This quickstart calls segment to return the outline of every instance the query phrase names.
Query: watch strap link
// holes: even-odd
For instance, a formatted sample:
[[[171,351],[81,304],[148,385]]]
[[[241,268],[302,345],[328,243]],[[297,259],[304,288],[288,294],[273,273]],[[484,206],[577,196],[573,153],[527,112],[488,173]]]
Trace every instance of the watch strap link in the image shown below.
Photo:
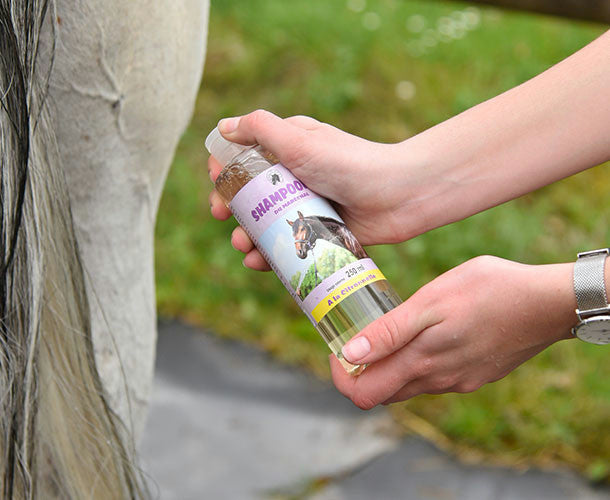
[[[602,311],[607,311],[609,307],[607,297],[605,283],[605,262],[610,252],[608,248],[587,252],[579,253],[574,268],[574,289],[578,306],[577,313],[581,320],[592,315],[603,313]]]

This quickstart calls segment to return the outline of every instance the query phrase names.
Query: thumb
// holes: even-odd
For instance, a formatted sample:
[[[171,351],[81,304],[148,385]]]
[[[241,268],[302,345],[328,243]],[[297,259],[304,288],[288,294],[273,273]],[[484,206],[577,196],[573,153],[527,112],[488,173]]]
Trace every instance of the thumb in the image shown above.
[[[382,316],[368,325],[343,346],[342,353],[345,359],[351,363],[356,364],[372,363],[386,357],[402,348],[427,326],[419,319],[411,304],[407,301]]]
[[[270,112],[263,110],[257,110],[244,116],[222,119],[218,124],[218,128],[222,135],[228,140],[242,144],[258,144],[275,155],[284,166],[291,167],[303,160],[299,158],[303,143],[306,139],[306,130],[294,121],[285,120]]]

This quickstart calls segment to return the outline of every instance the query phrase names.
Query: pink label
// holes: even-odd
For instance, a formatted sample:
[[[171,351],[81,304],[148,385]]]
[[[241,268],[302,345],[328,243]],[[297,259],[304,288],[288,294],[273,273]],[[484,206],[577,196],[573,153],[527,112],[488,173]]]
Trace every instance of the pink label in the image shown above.
[[[236,194],[230,204],[233,214],[238,213],[242,219],[247,225],[252,235],[258,240],[271,224],[286,211],[297,206],[304,201],[313,196],[321,198],[312,192],[301,181],[297,179],[283,166],[279,164],[259,174]]]
[[[277,164],[258,175],[238,192],[231,202],[230,207],[235,217],[248,234],[282,282],[314,324],[343,299],[372,281],[384,278],[329,202],[310,190],[288,170],[281,165]]]

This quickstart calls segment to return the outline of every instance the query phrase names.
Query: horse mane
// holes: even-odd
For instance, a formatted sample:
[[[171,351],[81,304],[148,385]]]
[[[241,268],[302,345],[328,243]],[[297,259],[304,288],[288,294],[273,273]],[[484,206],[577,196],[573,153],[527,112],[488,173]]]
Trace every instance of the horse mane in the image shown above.
[[[308,216],[303,219],[297,219],[297,221],[308,221],[321,224],[337,238],[341,241],[342,246],[354,254],[358,258],[363,258],[367,257],[366,252],[347,227],[343,222],[330,217],[314,215],[315,216]]]
[[[69,498],[135,498],[147,495],[141,476],[133,462],[134,451],[127,432],[109,406],[96,368],[91,335],[91,325],[84,273],[74,231],[68,191],[61,166],[50,113],[45,101],[53,59],[42,61],[37,58],[41,31],[45,16],[52,17],[55,8],[52,0],[0,0],[0,287],[0,496],[4,499]]]
[[[315,219],[323,223],[334,223],[340,226],[345,227],[346,227],[344,223],[336,219],[330,217],[322,216],[314,215],[316,216],[307,216],[306,219],[311,218]]]

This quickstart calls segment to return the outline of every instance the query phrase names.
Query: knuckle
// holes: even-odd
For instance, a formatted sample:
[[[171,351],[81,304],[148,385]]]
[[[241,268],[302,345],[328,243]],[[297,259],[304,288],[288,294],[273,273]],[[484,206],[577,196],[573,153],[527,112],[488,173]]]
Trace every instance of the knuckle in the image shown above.
[[[493,256],[486,254],[483,255],[479,255],[470,260],[472,261],[470,262],[475,262],[481,266],[485,266],[491,263],[496,259]]]
[[[282,160],[293,168],[297,168],[303,166],[307,162],[308,150],[308,145],[304,137],[300,140],[296,141],[290,148],[286,149],[283,153]],[[295,133],[299,133],[296,130]]]
[[[310,126],[315,124],[316,125],[320,123],[319,121],[312,117],[305,115],[301,114],[297,114],[290,117],[289,116],[289,120],[303,124],[310,125]]]
[[[479,274],[484,275],[490,272],[492,272],[497,262],[497,258],[493,256],[489,255],[481,255],[474,258],[467,262],[470,268]]]
[[[376,336],[377,340],[385,351],[391,352],[397,349],[400,345],[400,330],[398,324],[392,315],[385,315],[382,320],[380,329],[378,331]]]
[[[367,395],[359,393],[355,393],[357,394],[352,395],[351,399],[354,404],[359,408],[363,410],[369,410],[375,407],[377,403],[373,398]]]
[[[263,109],[257,109],[244,117],[248,124],[249,125],[254,128],[257,128],[264,125],[271,117],[271,113]]]
[[[494,278],[497,274],[497,258],[489,255],[481,255],[466,261],[450,272],[455,272],[466,288],[475,286],[476,287],[480,286],[483,283],[487,283],[490,278]]]
[[[443,393],[449,391],[456,383],[456,377],[450,374],[446,374],[435,377],[430,384],[430,389],[436,393]]]
[[[415,376],[414,378],[419,378],[431,376],[434,371],[434,366],[433,359],[428,357],[416,363],[413,368],[413,372]]]
[[[477,381],[464,381],[459,383],[455,387],[455,392],[462,393],[469,393],[474,392],[480,388],[483,384]]]

